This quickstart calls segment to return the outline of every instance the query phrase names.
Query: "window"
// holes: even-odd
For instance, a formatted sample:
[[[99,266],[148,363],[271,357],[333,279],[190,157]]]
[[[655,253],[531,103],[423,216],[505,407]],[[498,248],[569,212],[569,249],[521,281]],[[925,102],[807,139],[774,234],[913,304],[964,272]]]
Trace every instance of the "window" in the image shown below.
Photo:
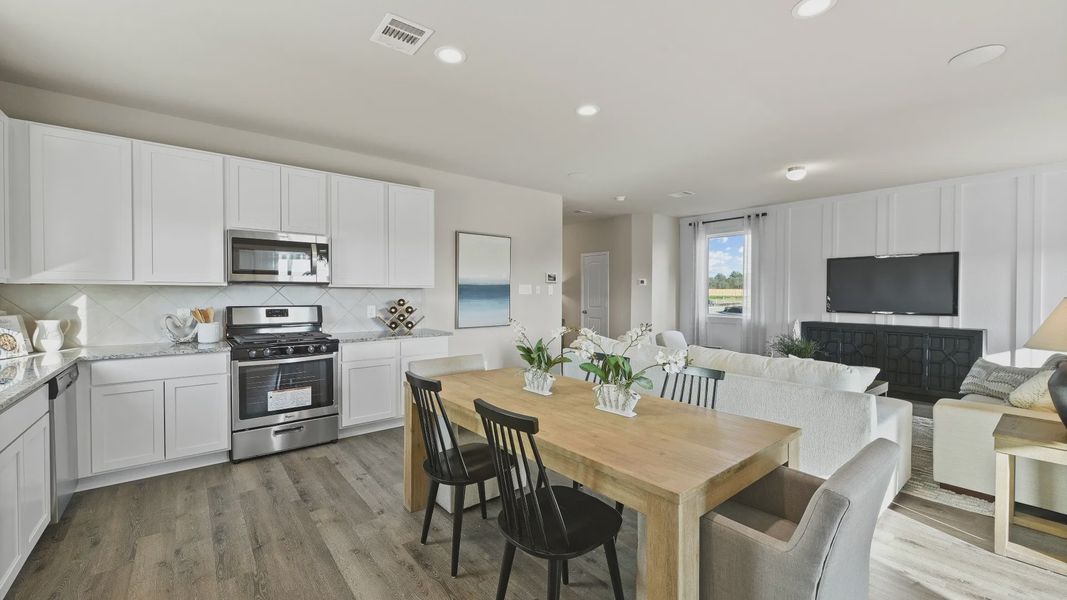
[[[744,281],[745,249],[746,236],[742,232],[707,236],[708,262],[708,316],[740,316],[743,310],[745,289]]]

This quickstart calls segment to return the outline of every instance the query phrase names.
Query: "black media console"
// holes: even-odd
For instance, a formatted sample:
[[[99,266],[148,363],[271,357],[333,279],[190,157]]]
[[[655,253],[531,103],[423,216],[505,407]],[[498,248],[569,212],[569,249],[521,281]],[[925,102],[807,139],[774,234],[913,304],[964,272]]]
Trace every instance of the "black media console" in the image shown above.
[[[960,385],[975,361],[985,354],[985,330],[808,321],[801,324],[802,337],[819,341],[823,347],[815,358],[849,365],[877,367],[882,370],[878,378],[889,382],[889,395],[903,398],[916,397],[932,401],[944,397],[959,397]]]

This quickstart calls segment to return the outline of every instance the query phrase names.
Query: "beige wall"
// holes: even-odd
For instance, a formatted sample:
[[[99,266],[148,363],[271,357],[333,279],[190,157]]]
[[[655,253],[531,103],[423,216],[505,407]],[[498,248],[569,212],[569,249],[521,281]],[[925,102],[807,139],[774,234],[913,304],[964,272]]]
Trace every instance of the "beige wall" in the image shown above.
[[[564,319],[568,326],[578,327],[580,323],[581,269],[581,253],[605,251],[609,253],[609,288],[610,302],[608,335],[617,336],[626,330],[630,321],[630,258],[631,254],[630,215],[623,215],[618,217],[565,225],[563,237],[563,309]]]
[[[566,323],[575,327],[580,323],[581,267],[580,257],[582,253],[604,251],[610,252],[610,336],[617,336],[638,323],[651,322],[656,332],[676,328],[677,316],[678,227],[677,219],[660,215],[635,214],[565,225],[563,247],[563,310]],[[644,278],[645,286],[637,283]]]
[[[526,324],[532,332],[546,332],[560,323],[562,294],[544,283],[546,272],[560,273],[562,258],[562,196],[417,166],[373,156],[194,121],[7,83],[0,81],[0,109],[12,117],[312,168],[436,189],[436,288],[425,291],[425,326],[450,330],[454,329],[454,235],[459,230],[512,236],[512,315]],[[484,352],[491,367],[519,363],[507,328],[457,330],[451,346],[453,354]],[[518,295],[519,284],[540,286],[540,294]]]

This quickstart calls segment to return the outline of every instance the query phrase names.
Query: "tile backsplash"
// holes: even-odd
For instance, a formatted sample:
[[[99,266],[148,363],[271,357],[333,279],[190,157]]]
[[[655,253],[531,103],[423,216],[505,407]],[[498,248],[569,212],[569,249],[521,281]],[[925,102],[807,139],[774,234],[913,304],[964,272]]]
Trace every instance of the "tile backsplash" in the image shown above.
[[[130,344],[169,341],[160,328],[160,321],[164,314],[175,313],[179,308],[214,307],[217,321],[225,321],[225,307],[241,305],[272,305],[321,304],[323,308],[324,329],[329,332],[375,331],[385,329],[378,321],[366,316],[367,305],[375,305],[379,310],[398,298],[405,298],[422,308],[424,295],[422,289],[361,289],[298,285],[237,284],[219,287],[117,285],[8,284],[0,286],[0,310],[25,316],[28,333],[32,335],[37,319],[61,319],[69,322],[66,346]]]

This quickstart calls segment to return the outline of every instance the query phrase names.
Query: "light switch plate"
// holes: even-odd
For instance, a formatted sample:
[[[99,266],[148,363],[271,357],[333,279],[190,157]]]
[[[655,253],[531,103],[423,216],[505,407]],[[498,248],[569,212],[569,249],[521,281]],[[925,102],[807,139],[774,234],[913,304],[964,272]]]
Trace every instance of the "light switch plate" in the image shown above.
[[[377,315],[377,310],[375,305],[367,305],[366,310],[366,318],[373,318]]]

